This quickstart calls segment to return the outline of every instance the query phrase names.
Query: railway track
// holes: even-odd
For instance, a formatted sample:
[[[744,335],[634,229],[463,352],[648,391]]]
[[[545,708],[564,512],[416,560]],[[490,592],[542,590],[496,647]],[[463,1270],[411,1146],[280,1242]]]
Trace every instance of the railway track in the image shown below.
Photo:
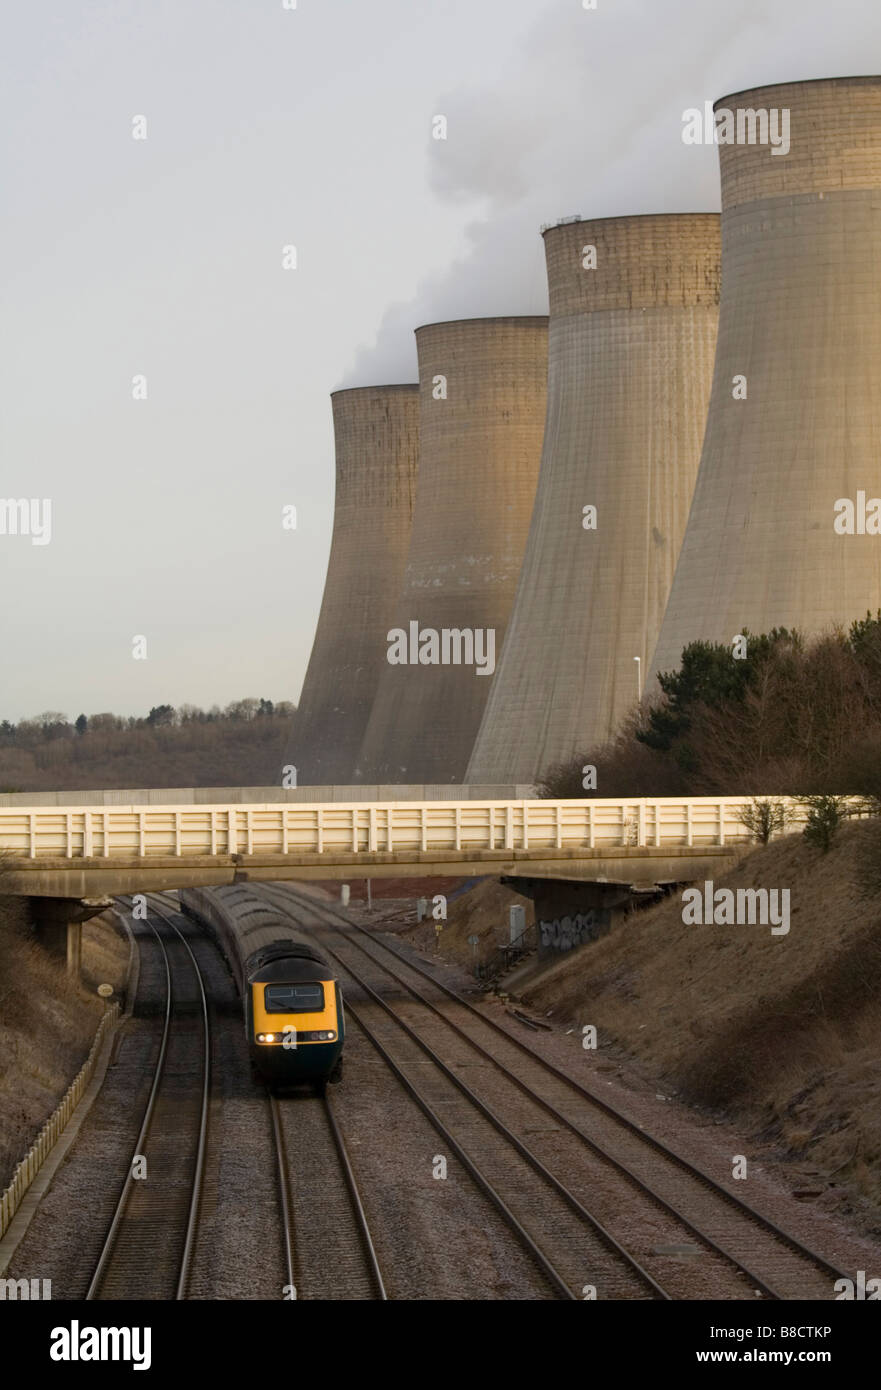
[[[565,1299],[583,1298],[590,1289],[602,1288],[609,1297],[669,1300],[672,1296],[552,1172],[533,1151],[444,1061],[322,937],[322,948],[332,955],[368,997],[354,1006],[350,991],[346,997],[346,1010],[404,1088],[529,1255],[552,1294]],[[260,891],[291,914],[291,899],[263,886]],[[434,1065],[426,1070],[420,1053],[428,1056]],[[322,903],[320,917],[328,918]]]
[[[285,1299],[387,1299],[385,1284],[349,1153],[329,1096],[299,1096],[287,1101],[265,1090],[270,1115],[279,1206],[279,1229],[285,1282],[280,1295]],[[161,898],[172,911],[179,911],[178,901],[169,895],[150,895],[154,903]]]
[[[286,1280],[284,1298],[357,1299],[387,1299],[385,1285],[348,1151],[328,1096],[300,1097],[288,1104],[269,1094],[280,1198]]]
[[[201,971],[187,940],[154,895],[150,895],[150,909],[144,926],[156,941],[165,975],[165,1009],[153,1080],[129,1168],[85,1298],[90,1299],[186,1299],[198,1222],[206,1153],[208,1113],[211,1082],[211,1035],[206,993]],[[146,1160],[146,1173],[141,1177],[134,1176],[136,1159]],[[149,919],[159,917],[161,927]]]
[[[494,1104],[506,1085],[510,1114],[513,1094],[526,1098],[529,1106],[549,1118],[599,1166],[623,1181],[628,1202],[636,1196],[679,1225],[680,1231],[737,1273],[741,1280],[739,1297],[755,1297],[757,1291],[769,1299],[832,1299],[834,1279],[852,1276],[809,1247],[634,1122],[614,1106],[543,1059],[527,1045],[420,966],[325,903],[285,886],[260,884],[252,887],[284,910],[307,909],[338,934],[331,954],[381,1009],[442,1067],[438,1053],[410,1025],[418,1019],[422,1034],[429,1018],[432,1037],[452,1034],[459,1049],[459,1070],[469,1068],[462,1045],[497,1075],[497,1085],[491,1088]],[[387,989],[391,980],[395,1009],[363,977],[366,961],[375,985]],[[623,1296],[607,1289],[598,1296]],[[352,949],[360,964],[352,965]],[[452,1075],[460,1090],[467,1089]],[[408,1010],[411,1024],[401,1014]]]

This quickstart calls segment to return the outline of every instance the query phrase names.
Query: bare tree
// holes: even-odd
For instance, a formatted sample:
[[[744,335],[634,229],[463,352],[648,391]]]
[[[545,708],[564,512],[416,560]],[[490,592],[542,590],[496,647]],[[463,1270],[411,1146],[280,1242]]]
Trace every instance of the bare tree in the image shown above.
[[[748,806],[742,809],[739,818],[742,823],[759,843],[766,845],[775,834],[783,833],[788,819],[786,804],[782,800],[774,798],[753,798]]]

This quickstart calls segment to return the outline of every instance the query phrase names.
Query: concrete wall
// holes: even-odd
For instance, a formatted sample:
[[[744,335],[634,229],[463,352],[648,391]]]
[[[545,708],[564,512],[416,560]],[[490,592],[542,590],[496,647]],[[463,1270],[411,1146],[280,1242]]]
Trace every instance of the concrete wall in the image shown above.
[[[714,213],[613,218],[560,225],[544,233],[550,298],[548,409],[539,484],[521,579],[502,658],[468,769],[467,781],[534,779],[555,762],[606,741],[638,696],[638,656],[644,677],[661,624],[688,515],[710,394],[719,300],[719,218]],[[583,527],[583,506],[597,507],[596,530]],[[584,268],[584,247],[596,247],[596,269]]]
[[[777,85],[725,97],[716,107],[790,109],[791,153],[773,155],[768,145],[719,145],[722,189],[722,291],[717,353],[707,429],[691,512],[666,615],[653,660],[653,672],[675,668],[685,644],[700,638],[727,643],[746,626],[756,633],[781,625],[813,634],[836,622],[848,623],[881,605],[881,537],[835,535],[833,507],[838,498],[880,494],[881,438],[881,77],[864,77]],[[747,400],[734,400],[732,378],[747,376]]]
[[[169,788],[5,793],[0,795],[0,807],[79,806],[198,805],[331,803],[460,800],[527,800],[535,793],[530,785],[470,785],[465,787],[431,784],[362,784],[355,786],[316,786],[286,790],[275,787],[216,788]]]
[[[622,922],[633,899],[633,894],[628,884],[525,877],[515,878],[506,877],[501,880],[533,900],[535,909],[536,943],[539,957],[547,957],[565,953],[595,940]]]
[[[410,551],[393,626],[407,630],[414,620],[421,629],[492,629],[497,662],[520,571],[537,482],[546,404],[547,319],[531,317],[472,320],[431,325],[417,330],[420,390],[420,469]],[[385,639],[380,658],[386,664],[358,761],[358,777],[372,781],[414,780],[459,784],[463,779],[492,680],[467,665],[388,665]],[[446,379],[446,399],[435,398],[440,375]]]
[[[333,536],[323,599],[311,656],[285,761],[296,766],[300,784],[349,782],[384,664],[384,640],[399,594],[409,544],[418,457],[418,388],[415,384],[360,388],[336,392],[332,397],[336,455],[336,492]]]

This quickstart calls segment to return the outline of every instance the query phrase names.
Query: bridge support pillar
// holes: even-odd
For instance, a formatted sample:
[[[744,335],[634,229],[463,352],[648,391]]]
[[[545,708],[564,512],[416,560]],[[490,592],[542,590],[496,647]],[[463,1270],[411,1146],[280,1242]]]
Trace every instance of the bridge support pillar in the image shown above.
[[[37,939],[49,955],[59,958],[66,956],[67,928],[69,918],[77,904],[72,900],[53,898],[31,897],[29,901],[30,909],[30,917]]]
[[[82,952],[82,922],[68,921],[66,931],[66,955],[67,973],[79,979],[81,970]]]
[[[48,953],[58,958],[65,957],[68,974],[77,979],[80,977],[82,960],[82,925],[84,921],[105,911],[111,903],[111,899],[87,900],[56,898],[33,897],[29,899],[30,915],[37,938]]]

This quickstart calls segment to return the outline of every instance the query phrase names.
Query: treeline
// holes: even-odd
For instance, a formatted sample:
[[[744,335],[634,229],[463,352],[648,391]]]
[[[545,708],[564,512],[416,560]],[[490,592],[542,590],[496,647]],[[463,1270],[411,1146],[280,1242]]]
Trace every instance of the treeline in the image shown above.
[[[629,717],[610,744],[582,752],[547,770],[538,790],[551,797],[745,794],[822,796],[855,795],[881,799],[881,610],[875,615],[809,641],[796,632],[780,629],[761,635],[744,634],[739,649],[701,641],[685,648],[679,670],[659,676],[660,694]],[[595,787],[585,786],[593,777],[585,768],[595,768]]]
[[[49,711],[14,724],[7,720],[0,722],[0,792],[158,787],[281,785],[295,711],[294,704],[250,697],[206,710],[187,704],[176,708],[166,704],[153,707],[145,717],[119,716],[112,713],[81,714],[72,720],[59,711]]]

